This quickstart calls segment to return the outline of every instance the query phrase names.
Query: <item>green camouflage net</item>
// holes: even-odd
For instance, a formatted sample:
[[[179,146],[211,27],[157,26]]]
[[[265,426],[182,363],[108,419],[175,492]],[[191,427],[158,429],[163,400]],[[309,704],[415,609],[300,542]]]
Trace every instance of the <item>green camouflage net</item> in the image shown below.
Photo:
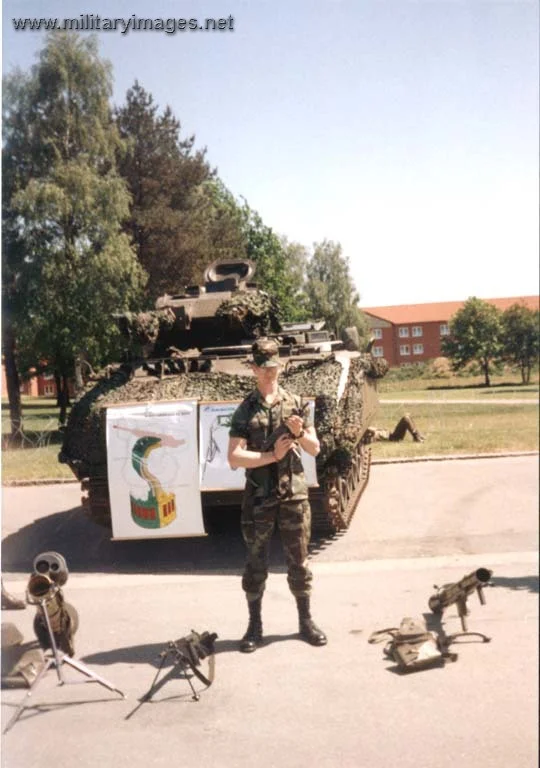
[[[174,326],[175,318],[174,312],[168,308],[161,310],[157,310],[139,313],[127,312],[121,315],[117,316],[118,325],[124,337],[128,340],[129,346],[132,350],[135,350],[155,345],[161,331],[165,330],[168,331]]]
[[[161,402],[195,398],[204,401],[241,400],[253,389],[254,381],[250,375],[237,375],[221,373],[194,373],[165,376],[160,379],[154,376],[132,376],[126,371],[119,369],[108,378],[90,386],[74,406],[70,415],[62,450],[76,470],[79,477],[100,474],[106,476],[105,407],[130,403]],[[341,475],[349,468],[353,449],[369,424],[365,422],[372,416],[364,413],[366,374],[372,375],[371,357],[352,358],[345,388],[339,403],[337,399],[338,389],[343,370],[341,364],[332,358],[293,364],[285,367],[280,380],[283,387],[303,397],[315,397],[315,424],[321,447],[317,465],[320,479],[328,467],[335,467]]]
[[[263,291],[239,291],[232,297],[224,301],[217,309],[216,316],[226,319],[231,326],[240,326],[248,338],[258,338],[273,333],[278,333],[281,328],[281,314],[276,300]]]

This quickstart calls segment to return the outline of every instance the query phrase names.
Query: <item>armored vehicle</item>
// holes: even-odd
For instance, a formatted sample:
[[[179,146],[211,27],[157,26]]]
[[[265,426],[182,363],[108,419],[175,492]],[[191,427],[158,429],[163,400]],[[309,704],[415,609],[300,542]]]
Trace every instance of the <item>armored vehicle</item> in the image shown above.
[[[118,315],[117,322],[129,344],[125,361],[107,368],[96,382],[91,382],[71,410],[59,459],[69,465],[83,488],[83,503],[94,520],[109,525],[111,521],[106,436],[106,408],[131,403],[161,403],[189,398],[207,402],[241,401],[253,388],[253,378],[247,360],[253,340],[264,335],[277,339],[283,367],[280,381],[285,388],[314,401],[314,419],[322,450],[316,460],[317,484],[310,488],[314,532],[330,534],[347,528],[369,477],[371,448],[365,434],[378,407],[377,380],[387,372],[386,362],[359,351],[349,335],[345,344],[324,329],[324,322],[283,323],[277,303],[254,283],[255,264],[246,260],[213,262],[205,271],[204,285],[187,288],[183,294],[160,296],[152,312]],[[241,490],[201,490],[203,508],[224,507],[240,504]]]

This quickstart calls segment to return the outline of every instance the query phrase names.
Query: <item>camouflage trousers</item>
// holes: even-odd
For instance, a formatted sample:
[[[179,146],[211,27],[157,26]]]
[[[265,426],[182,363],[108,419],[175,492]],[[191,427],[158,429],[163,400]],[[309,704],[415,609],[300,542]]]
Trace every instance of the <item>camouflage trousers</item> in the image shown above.
[[[252,499],[245,499],[242,507],[241,526],[242,533],[247,549],[247,559],[242,581],[242,586],[249,602],[262,596],[268,574],[268,562],[269,546],[277,522],[288,569],[288,586],[295,597],[309,596],[311,591],[312,574],[307,565],[308,547],[311,531],[311,508],[308,500],[292,501],[282,501],[272,498],[255,505]]]

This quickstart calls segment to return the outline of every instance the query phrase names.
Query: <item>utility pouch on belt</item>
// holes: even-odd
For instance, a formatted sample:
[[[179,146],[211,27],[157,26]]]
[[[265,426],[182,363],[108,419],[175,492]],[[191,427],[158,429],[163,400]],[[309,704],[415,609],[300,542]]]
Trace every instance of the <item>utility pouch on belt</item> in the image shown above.
[[[436,633],[428,630],[424,619],[406,617],[401,622],[399,628],[389,628],[375,632],[370,637],[368,642],[375,643],[390,638],[383,651],[386,657],[394,661],[402,671],[406,672],[418,670],[440,665],[448,661],[457,661],[457,654],[451,653],[442,644]]]

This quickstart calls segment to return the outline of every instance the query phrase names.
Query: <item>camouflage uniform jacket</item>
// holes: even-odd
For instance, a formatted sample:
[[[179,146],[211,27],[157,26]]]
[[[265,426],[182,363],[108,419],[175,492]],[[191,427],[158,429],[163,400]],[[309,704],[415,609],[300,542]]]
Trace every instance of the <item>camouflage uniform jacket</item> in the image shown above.
[[[296,412],[302,409],[305,403],[299,396],[290,393],[279,387],[278,396],[273,405],[267,404],[257,389],[248,395],[233,414],[229,436],[235,438],[245,438],[247,450],[261,451],[265,441],[278,426]],[[267,499],[273,497],[285,500],[298,501],[308,499],[308,491],[301,459],[292,449],[280,462],[264,466],[246,470],[246,495],[248,499]],[[313,426],[309,411],[304,420],[304,429]]]

